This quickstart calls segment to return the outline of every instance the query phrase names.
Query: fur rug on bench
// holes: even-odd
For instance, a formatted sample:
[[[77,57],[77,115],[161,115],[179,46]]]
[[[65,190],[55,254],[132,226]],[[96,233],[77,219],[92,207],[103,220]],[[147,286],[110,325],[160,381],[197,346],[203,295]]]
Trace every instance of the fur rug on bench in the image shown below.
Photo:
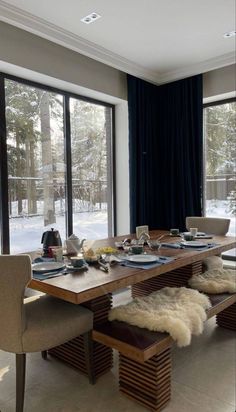
[[[198,290],[203,292],[217,294],[226,292],[227,293],[236,293],[236,271],[229,269],[212,269],[207,271],[200,275],[195,275],[190,278],[188,282],[191,287]]]
[[[137,298],[128,304],[113,308],[109,313],[109,321],[116,320],[123,321],[142,328],[146,328],[152,331],[168,332],[177,343],[179,347],[190,345],[192,334],[197,335],[201,334],[203,330],[203,323],[206,319],[206,310],[211,306],[209,298],[195,290],[190,289],[183,287],[177,288],[166,287],[156,292],[154,292],[148,296]]]

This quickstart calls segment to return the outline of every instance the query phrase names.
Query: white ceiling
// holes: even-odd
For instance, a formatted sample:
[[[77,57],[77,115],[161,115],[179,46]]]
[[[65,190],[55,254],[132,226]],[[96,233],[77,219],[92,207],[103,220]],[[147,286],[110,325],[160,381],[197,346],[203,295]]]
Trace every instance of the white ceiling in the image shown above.
[[[235,61],[235,37],[226,39],[222,37],[224,33],[235,29],[235,0],[108,0],[10,0],[0,1],[0,20],[10,23],[58,43],[117,68],[140,77],[159,83],[168,81],[231,64]],[[88,26],[79,20],[92,12],[96,12],[103,17]]]

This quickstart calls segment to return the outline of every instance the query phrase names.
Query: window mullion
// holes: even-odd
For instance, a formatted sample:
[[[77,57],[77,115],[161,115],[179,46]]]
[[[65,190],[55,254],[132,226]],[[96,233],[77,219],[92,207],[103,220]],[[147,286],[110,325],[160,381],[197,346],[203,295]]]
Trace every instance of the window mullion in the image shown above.
[[[9,231],[9,222],[8,199],[8,178],[7,155],[7,149],[6,126],[5,101],[5,88],[4,77],[0,72],[0,214],[1,236],[1,249],[2,253],[7,254],[10,252]]]
[[[67,236],[70,236],[73,232],[73,218],[72,195],[72,176],[71,153],[71,134],[70,111],[70,98],[66,95],[64,99],[64,124],[65,146],[65,150],[66,172],[66,206],[67,204],[66,211],[66,226]]]

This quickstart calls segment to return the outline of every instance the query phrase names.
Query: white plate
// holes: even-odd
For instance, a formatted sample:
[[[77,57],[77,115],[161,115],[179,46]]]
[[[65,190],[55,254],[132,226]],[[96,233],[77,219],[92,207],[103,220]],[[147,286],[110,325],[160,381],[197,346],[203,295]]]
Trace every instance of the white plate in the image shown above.
[[[189,247],[202,247],[207,246],[207,244],[199,241],[184,241],[180,243],[182,244],[181,245]]]
[[[142,254],[138,255],[135,255],[129,256],[125,259],[131,262],[138,263],[142,263],[142,264],[155,262],[159,259],[156,256],[152,255],[147,255]]]
[[[33,271],[42,272],[42,273],[45,272],[53,271],[61,269],[65,267],[65,264],[61,262],[41,262],[33,264],[32,263],[32,267]]]
[[[205,236],[206,234],[207,233],[201,232],[197,232],[196,236]],[[185,232],[182,234],[187,235],[191,235],[191,232]]]

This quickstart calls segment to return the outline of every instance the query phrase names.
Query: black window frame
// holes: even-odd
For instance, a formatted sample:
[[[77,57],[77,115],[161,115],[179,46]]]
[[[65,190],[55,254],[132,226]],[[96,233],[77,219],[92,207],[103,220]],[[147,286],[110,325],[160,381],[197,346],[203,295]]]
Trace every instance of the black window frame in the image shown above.
[[[10,253],[10,243],[8,199],[8,167],[7,144],[6,116],[5,105],[5,80],[11,80],[25,85],[31,87],[42,89],[49,92],[60,94],[63,98],[64,109],[63,113],[65,148],[66,182],[67,191],[66,198],[67,203],[66,228],[66,233],[68,237],[72,234],[73,226],[72,193],[71,149],[70,111],[69,106],[70,98],[74,98],[85,102],[102,106],[107,107],[111,109],[111,136],[110,149],[111,157],[109,160],[110,168],[112,175],[111,181],[112,181],[109,193],[110,202],[109,206],[110,212],[110,218],[108,221],[108,236],[115,236],[117,232],[116,197],[116,177],[115,132],[115,106],[116,105],[85,96],[41,83],[5,73],[0,72],[0,243],[1,253],[6,254]]]

